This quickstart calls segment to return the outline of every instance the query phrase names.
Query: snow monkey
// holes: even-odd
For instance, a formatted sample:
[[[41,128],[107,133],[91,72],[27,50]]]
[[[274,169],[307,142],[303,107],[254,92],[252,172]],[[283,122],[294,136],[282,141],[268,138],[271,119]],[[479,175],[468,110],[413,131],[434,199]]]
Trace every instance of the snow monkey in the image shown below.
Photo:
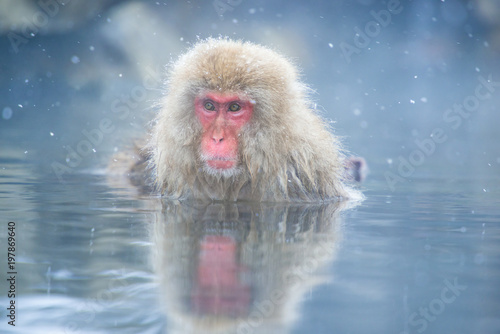
[[[283,202],[292,201],[305,201],[310,202],[361,197],[360,193],[346,185],[344,157],[339,139],[329,131],[327,123],[317,114],[308,98],[308,87],[300,81],[297,70],[289,60],[269,48],[248,42],[210,38],[197,43],[171,66],[168,77],[166,94],[162,101],[145,150],[142,155],[147,161],[155,185],[164,197],[171,199],[200,199],[230,201],[242,200]],[[133,169],[140,170],[141,160]]]

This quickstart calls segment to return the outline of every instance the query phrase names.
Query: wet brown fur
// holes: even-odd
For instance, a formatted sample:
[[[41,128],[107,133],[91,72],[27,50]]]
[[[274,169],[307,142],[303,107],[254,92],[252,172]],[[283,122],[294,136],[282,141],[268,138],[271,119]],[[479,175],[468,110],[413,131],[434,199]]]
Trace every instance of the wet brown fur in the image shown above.
[[[296,68],[284,57],[265,47],[247,42],[210,38],[196,44],[171,67],[168,82],[168,91],[162,102],[147,148],[149,163],[157,189],[166,197],[174,199],[194,198],[216,200],[294,201],[312,201],[359,197],[359,193],[346,186],[343,181],[344,167],[344,158],[339,140],[329,130],[327,123],[311,108],[312,104],[307,97],[308,88],[299,80]],[[194,111],[195,96],[205,91],[236,94],[255,101],[252,119],[243,127],[239,137],[239,165],[242,172],[229,177],[208,174],[203,171],[199,151],[202,129]]]

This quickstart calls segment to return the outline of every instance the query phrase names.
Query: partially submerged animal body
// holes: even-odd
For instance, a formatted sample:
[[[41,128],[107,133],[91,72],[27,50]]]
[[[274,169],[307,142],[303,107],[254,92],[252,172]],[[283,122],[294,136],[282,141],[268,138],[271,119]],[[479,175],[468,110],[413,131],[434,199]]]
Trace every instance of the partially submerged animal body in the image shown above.
[[[356,169],[356,164],[347,164],[338,138],[331,133],[327,122],[319,116],[307,97],[308,88],[299,80],[297,70],[286,58],[265,47],[247,42],[210,38],[196,44],[171,67],[168,77],[168,91],[163,99],[148,142],[114,158],[112,169],[128,174],[132,183],[146,189],[150,186],[168,199],[192,199],[234,201],[238,200],[278,202],[299,201],[311,202],[362,198],[361,193],[350,185],[347,170]]]

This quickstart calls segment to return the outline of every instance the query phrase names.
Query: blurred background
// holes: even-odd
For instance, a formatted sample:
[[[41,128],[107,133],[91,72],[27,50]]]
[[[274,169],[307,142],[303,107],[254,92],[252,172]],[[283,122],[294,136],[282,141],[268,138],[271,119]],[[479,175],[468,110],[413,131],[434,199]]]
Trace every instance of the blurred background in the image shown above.
[[[344,1],[304,1],[222,0],[208,1],[102,0],[98,1],[62,0],[3,0],[0,4],[0,149],[38,164],[41,172],[64,178],[72,173],[88,168],[104,167],[112,152],[144,133],[154,113],[152,106],[161,96],[165,67],[199,39],[222,36],[264,44],[290,57],[302,69],[303,79],[314,89],[313,98],[320,113],[329,120],[350,151],[367,159],[373,178],[385,179],[388,188],[394,189],[415,178],[465,175],[481,178],[486,175],[497,175],[500,168],[499,126],[500,80],[500,2],[494,0]],[[413,167],[406,173],[404,160]]]

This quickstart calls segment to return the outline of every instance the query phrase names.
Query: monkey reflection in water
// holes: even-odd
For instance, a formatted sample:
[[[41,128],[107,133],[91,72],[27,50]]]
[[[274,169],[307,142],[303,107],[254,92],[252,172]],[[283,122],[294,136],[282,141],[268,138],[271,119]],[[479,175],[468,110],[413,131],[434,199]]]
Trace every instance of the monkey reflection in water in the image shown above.
[[[124,152],[114,157],[111,173],[128,175],[136,185],[151,185],[167,199],[279,201],[299,201],[310,202],[362,198],[361,193],[349,185],[349,179],[361,180],[364,160],[352,164],[346,159],[339,139],[330,131],[328,122],[320,117],[308,97],[309,88],[300,81],[298,72],[289,60],[268,48],[247,42],[211,38],[199,42],[170,66],[165,97],[160,101],[158,113],[147,141],[137,145],[135,152]]]
[[[326,204],[295,204],[233,203],[193,204],[165,202],[163,212],[159,215],[152,232],[153,246],[153,262],[160,285],[160,298],[168,317],[169,333],[287,333],[293,323],[301,296],[313,286],[323,281],[316,274],[333,262],[340,237],[340,213],[350,202],[342,202]]]

